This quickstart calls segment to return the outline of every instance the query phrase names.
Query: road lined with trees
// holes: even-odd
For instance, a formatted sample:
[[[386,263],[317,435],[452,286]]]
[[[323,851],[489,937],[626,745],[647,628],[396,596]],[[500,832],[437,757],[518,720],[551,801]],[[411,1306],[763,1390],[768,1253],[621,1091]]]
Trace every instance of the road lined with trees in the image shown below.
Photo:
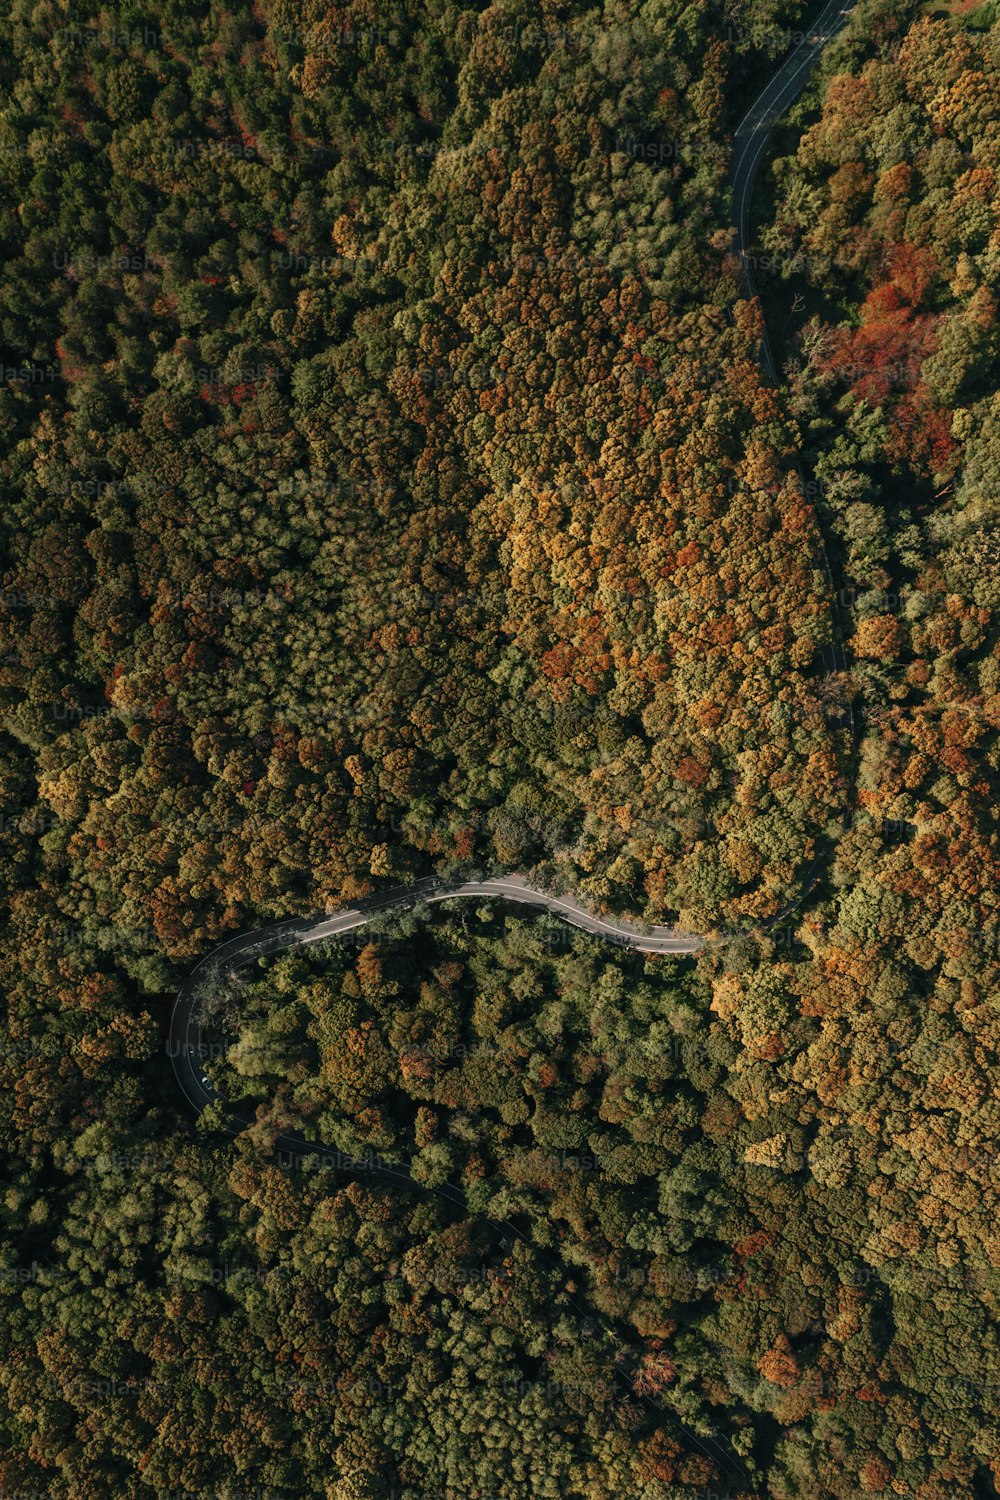
[[[626,921],[597,916],[577,901],[536,889],[523,875],[513,874],[448,885],[433,877],[388,890],[343,911],[282,922],[226,939],[201,960],[179,992],[171,1016],[171,1057],[179,1087],[197,1113],[215,1100],[215,1090],[203,1072],[197,997],[206,982],[246,960],[329,939],[359,928],[390,909],[465,898],[496,898],[531,905],[601,938],[644,953],[694,954],[703,949],[706,939],[657,924],[644,928]],[[844,23],[853,6],[831,0],[752,105],[735,131],[731,175],[735,245],[751,297],[757,294],[748,256],[749,207],[766,145],[779,119],[805,86],[824,46]],[[343,1160],[335,1148],[306,1144],[299,1136],[280,1140],[276,1149],[320,1150],[332,1160]],[[408,1172],[398,1164],[376,1163],[369,1168],[394,1180],[413,1185]],[[764,325],[761,340],[761,360],[773,383],[777,379]],[[818,542],[828,584],[833,590],[833,581],[821,536]],[[225,1127],[234,1132],[250,1123],[230,1114]],[[843,670],[843,653],[834,647],[833,670]],[[459,1191],[445,1184],[445,1194],[461,1197]]]
[[[11,208],[0,220],[0,544],[0,830],[1,1130],[6,1168],[0,1245],[0,1489],[64,1500],[248,1491],[334,1500],[721,1493],[800,1500],[996,1494],[996,994],[1000,986],[997,516],[1000,76],[990,4],[917,19],[900,0],[859,0],[762,157],[750,251],[729,226],[759,138],[744,105],[810,29],[795,0],[673,8],[657,0],[514,0],[321,4],[161,5],[154,22],[87,0],[78,27],[23,4],[0,18],[8,87],[0,104],[0,171]],[[218,1088],[197,1132],[164,1053],[171,1004],[200,958],[255,927],[283,938],[434,875],[450,890],[472,872],[518,871],[532,891],[704,938],[667,962],[497,895],[389,910],[331,940],[278,949],[205,994],[206,1071]],[[399,1172],[396,1180],[272,1149],[290,1131]],[[245,1124],[217,1150],[228,1107]]]
[[[399,886],[337,913],[287,921],[227,939],[202,958],[178,993],[170,1020],[170,1054],[180,1090],[197,1113],[214,1101],[215,1091],[203,1076],[199,999],[204,987],[251,959],[277,954],[288,949],[329,940],[362,927],[387,911],[460,899],[497,899],[529,905],[604,939],[643,953],[694,954],[704,945],[701,938],[679,934],[669,927],[653,926],[645,930],[637,925],[596,916],[573,900],[534,889],[524,878],[513,874],[479,881],[469,881],[450,886],[432,877],[408,886]],[[299,1138],[280,1141],[277,1149],[302,1149]],[[234,1132],[250,1122],[232,1116],[227,1123]],[[307,1147],[336,1155],[335,1147]],[[400,1168],[387,1164],[389,1175],[399,1176]]]

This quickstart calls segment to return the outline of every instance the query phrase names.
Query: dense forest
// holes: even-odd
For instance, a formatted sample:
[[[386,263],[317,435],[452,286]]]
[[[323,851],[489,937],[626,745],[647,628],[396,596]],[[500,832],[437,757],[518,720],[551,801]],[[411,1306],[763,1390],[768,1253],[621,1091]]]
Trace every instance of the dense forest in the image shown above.
[[[3,1206],[0,1252],[0,1495],[75,1500],[318,1496],[331,1500],[723,1500],[952,1499],[998,1495],[996,1141],[1000,478],[1000,32],[990,7],[931,16],[900,0],[863,0],[781,128],[755,206],[757,299],[746,296],[728,222],[732,128],[805,24],[802,6],[777,0],[500,0],[267,0],[227,9],[197,0],[64,6],[15,0],[0,21],[0,483],[0,776]],[[345,903],[430,873],[454,877],[517,869],[541,887],[706,936],[697,959],[633,956],[494,903],[381,919],[360,940],[246,967],[206,1000],[208,1072],[256,1123],[231,1144],[178,1098],[166,1053],[172,996],[195,961],[227,933]],[[340,1151],[408,1163],[413,1190],[272,1151],[288,1124]],[[758,361],[765,319],[783,376],[772,388]],[[467,1215],[434,1188],[459,1183]]]

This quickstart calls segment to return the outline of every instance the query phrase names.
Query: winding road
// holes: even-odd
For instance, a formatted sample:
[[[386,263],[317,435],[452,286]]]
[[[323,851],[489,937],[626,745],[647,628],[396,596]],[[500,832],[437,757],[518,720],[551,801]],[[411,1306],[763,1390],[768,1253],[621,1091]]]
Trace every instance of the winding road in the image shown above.
[[[365,925],[380,913],[393,908],[465,898],[499,898],[535,907],[606,940],[645,953],[693,954],[704,948],[705,939],[663,926],[642,927],[624,920],[596,916],[577,901],[536,890],[519,874],[511,873],[480,881],[448,885],[432,877],[409,885],[395,887],[341,911],[285,921],[227,939],[202,958],[178,993],[170,1023],[170,1053],[179,1088],[197,1113],[216,1100],[216,1091],[204,1075],[200,1024],[197,1019],[196,995],[202,984],[245,959],[275,954],[287,949],[332,938]],[[731,218],[737,232],[735,245],[749,294],[757,295],[748,248],[749,212],[756,179],[772,129],[804,87],[825,45],[843,25],[853,6],[843,0],[829,0],[739,123],[734,134],[731,170],[732,201]],[[778,378],[765,331],[761,359],[773,384]],[[843,670],[843,648],[835,641],[828,665],[834,670]],[[819,559],[831,591],[834,582],[822,538]],[[382,1164],[391,1175],[411,1180],[405,1167]],[[233,1114],[231,1134],[250,1124]],[[289,1136],[301,1148],[307,1144]]]
[[[333,914],[290,920],[227,939],[206,955],[189,975],[175,1000],[170,1027],[170,1054],[178,1084],[196,1113],[217,1099],[216,1089],[205,1077],[203,1062],[208,1053],[203,1044],[198,999],[202,986],[224,976],[243,961],[334,938],[368,924],[377,915],[390,909],[465,898],[500,899],[534,907],[610,942],[646,953],[693,954],[703,947],[703,939],[663,926],[644,927],[624,921],[596,916],[574,900],[539,891],[515,873],[494,878],[450,885],[431,877],[409,885],[400,885]],[[335,1156],[335,1148],[319,1148],[289,1136],[279,1143],[278,1149],[325,1150]],[[251,1123],[235,1113],[227,1117],[224,1127],[233,1135]],[[388,1175],[410,1177],[404,1168],[383,1164]]]
[[[393,888],[341,911],[285,921],[227,939],[202,958],[178,992],[171,1017],[169,1050],[178,1086],[196,1114],[218,1101],[216,1090],[205,1072],[206,1049],[199,1000],[204,987],[225,979],[241,962],[336,937],[362,927],[384,911],[458,899],[494,898],[529,905],[610,942],[648,954],[694,954],[704,947],[707,940],[662,926],[643,927],[625,920],[597,916],[576,901],[534,889],[520,874],[505,874],[492,878],[450,885],[433,878]],[[843,25],[853,5],[830,0],[741,120],[734,134],[731,170],[732,221],[737,233],[735,246],[749,296],[757,295],[749,247],[749,213],[756,179],[773,128],[803,88],[825,45]],[[397,1187],[418,1188],[407,1166],[370,1155],[359,1159],[289,1132],[274,1142],[279,1161],[285,1164],[308,1157],[343,1171],[372,1174]],[[234,1110],[219,1110],[219,1128],[235,1136],[253,1123]],[[445,1182],[433,1190],[469,1215],[465,1195],[459,1187]],[[742,1467],[712,1439],[685,1430],[704,1451],[706,1441],[727,1467]],[[777,374],[765,327],[760,360],[772,384],[777,384]],[[842,672],[845,662],[841,643],[837,638],[827,650],[827,669]],[[526,1238],[516,1226],[506,1221],[490,1221],[508,1244],[511,1238]],[[820,537],[817,556],[832,594],[833,580],[825,547]]]

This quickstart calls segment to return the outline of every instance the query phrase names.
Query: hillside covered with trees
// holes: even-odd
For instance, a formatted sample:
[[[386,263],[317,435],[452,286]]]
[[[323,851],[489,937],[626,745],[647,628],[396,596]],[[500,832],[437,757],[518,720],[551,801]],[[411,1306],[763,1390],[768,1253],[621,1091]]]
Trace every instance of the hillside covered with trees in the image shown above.
[[[745,297],[727,214],[731,130],[805,22],[798,5],[657,0],[413,0],[80,6],[15,2],[1,19],[0,201],[0,777],[3,1215],[0,1243],[0,1493],[74,1500],[180,1495],[425,1499],[843,1500],[997,1495],[996,1391],[997,602],[999,40],[988,9],[935,20],[895,1],[863,2],[783,128],[757,204],[759,301]],[[251,966],[209,997],[212,1079],[256,1121],[234,1144],[184,1109],[165,1053],[170,1004],[185,973],[226,934],[347,903],[405,880],[497,870],[708,939],[698,959],[638,958],[496,905],[381,920],[356,944]],[[289,1123],[344,1152],[407,1162],[418,1187],[395,1193],[373,1176],[274,1160],[274,1137]],[[765,315],[784,375],[772,388],[757,362]],[[433,1189],[459,1183],[467,1214]]]

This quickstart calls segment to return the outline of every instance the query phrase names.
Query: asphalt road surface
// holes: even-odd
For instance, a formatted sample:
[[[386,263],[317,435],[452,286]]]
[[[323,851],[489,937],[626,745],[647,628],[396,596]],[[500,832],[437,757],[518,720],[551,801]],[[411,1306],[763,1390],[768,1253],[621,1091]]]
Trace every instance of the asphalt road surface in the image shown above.
[[[730,172],[732,191],[732,221],[737,231],[736,250],[739,255],[750,294],[754,296],[756,288],[748,252],[750,207],[756,179],[773,129],[803,89],[824,47],[843,25],[854,5],[843,0],[831,1],[805,31],[801,39],[744,116],[735,132]],[[763,345],[763,363],[773,384],[777,382],[777,375],[765,330]]]
[[[464,898],[498,899],[529,905],[613,943],[647,953],[691,954],[700,950],[704,940],[661,926],[642,927],[624,921],[596,916],[571,898],[554,896],[531,887],[523,877],[511,874],[480,881],[449,885],[431,878],[405,886],[398,886],[334,914],[289,920],[225,940],[200,961],[177,994],[170,1025],[170,1054],[178,1084],[191,1106],[199,1113],[217,1097],[211,1082],[206,1081],[198,1001],[201,989],[247,961],[311,943],[331,939],[366,925],[376,916],[390,909],[408,907],[420,902],[434,903]],[[234,1134],[251,1122],[232,1114],[227,1125]],[[384,1173],[410,1180],[404,1168],[383,1163]],[[287,1149],[302,1149],[306,1144],[297,1138],[287,1138]]]
[[[730,174],[732,195],[730,216],[738,234],[733,248],[739,256],[748,296],[758,295],[749,248],[749,214],[756,180],[772,130],[805,87],[811,72],[828,41],[842,28],[853,7],[853,0],[831,0],[807,30],[742,119],[734,135]],[[847,667],[842,643],[836,636],[823,650],[824,665],[829,673],[843,673]],[[778,378],[766,327],[763,331],[761,362],[770,382],[776,386]],[[816,560],[824,575],[831,595],[835,594],[833,576],[822,535],[818,541]],[[854,734],[853,714],[848,706],[844,713],[844,721]],[[806,481],[800,461],[795,461],[804,489]]]

